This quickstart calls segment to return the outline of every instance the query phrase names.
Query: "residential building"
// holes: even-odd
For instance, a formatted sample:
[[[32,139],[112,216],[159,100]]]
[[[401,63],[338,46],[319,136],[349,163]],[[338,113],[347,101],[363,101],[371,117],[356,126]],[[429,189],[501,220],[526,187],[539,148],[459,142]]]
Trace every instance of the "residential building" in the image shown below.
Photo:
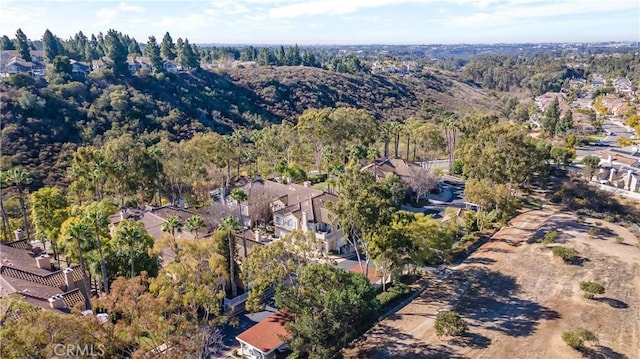
[[[70,63],[72,66],[72,75],[75,77],[82,78],[86,78],[86,77],[91,71],[91,67],[88,63],[77,61],[71,58]]]
[[[264,320],[235,337],[240,343],[240,348],[239,355],[250,359],[275,359],[277,356],[277,351],[284,351],[286,347],[285,341],[292,336],[285,328],[285,324],[292,319],[285,313],[279,311],[273,314]]]
[[[320,190],[312,188],[308,181],[304,185],[296,184],[284,184],[271,180],[256,179],[252,180],[244,179],[234,187],[242,188],[247,195],[247,200],[239,204],[239,210],[243,225],[248,228],[273,223],[273,233],[276,239],[296,230],[313,231],[315,235],[322,243],[322,250],[327,252],[338,251],[346,245],[346,241],[333,216],[326,203],[337,201],[338,197]],[[238,207],[238,203],[229,196],[230,191],[223,190],[216,192],[219,198],[224,198],[224,202],[229,208]],[[253,237],[248,233],[248,238]],[[261,238],[260,242],[264,242]]]
[[[13,57],[6,62],[2,68],[2,73],[4,76],[8,76],[21,73],[26,74],[30,76],[35,78],[44,76],[46,69],[46,65],[43,63],[35,61],[31,62],[26,61],[21,58],[17,57]]]
[[[85,298],[90,294],[84,284],[81,265],[76,265],[57,270],[53,269],[50,257],[37,248],[32,248],[29,242],[24,239],[19,239],[15,241],[0,245],[0,297],[12,295],[19,296],[27,302],[35,306],[45,309],[68,313],[74,308],[85,310]],[[21,237],[20,231],[16,236]]]
[[[348,244],[342,231],[337,223],[335,216],[327,206],[328,203],[335,203],[339,199],[335,194],[323,193],[309,199],[281,208],[275,211],[273,220],[276,237],[281,237],[296,230],[301,230],[306,233],[310,231],[314,233],[316,238],[321,242],[323,252],[344,252],[347,248]],[[274,203],[281,205],[281,198]]]

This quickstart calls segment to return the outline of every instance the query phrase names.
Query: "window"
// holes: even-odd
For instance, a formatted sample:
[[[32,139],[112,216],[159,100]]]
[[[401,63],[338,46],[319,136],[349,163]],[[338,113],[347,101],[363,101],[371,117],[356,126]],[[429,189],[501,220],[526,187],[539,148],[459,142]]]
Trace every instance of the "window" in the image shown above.
[[[295,223],[296,222],[292,219],[288,219],[286,222],[286,227],[291,228],[296,228]]]
[[[276,216],[275,219],[275,223],[278,225],[283,225],[283,218],[280,216]]]

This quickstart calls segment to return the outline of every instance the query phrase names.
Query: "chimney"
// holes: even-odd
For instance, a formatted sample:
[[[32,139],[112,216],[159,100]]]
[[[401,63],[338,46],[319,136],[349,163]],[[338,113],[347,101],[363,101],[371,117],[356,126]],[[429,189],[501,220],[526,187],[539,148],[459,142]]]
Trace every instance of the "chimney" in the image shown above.
[[[54,309],[62,309],[65,307],[63,299],[63,296],[60,294],[56,294],[48,299],[51,308]]]
[[[127,219],[128,217],[127,209],[126,208],[122,208],[120,211],[120,217],[121,221]]]
[[[611,167],[610,170],[609,174],[609,178],[608,180],[609,182],[613,182],[613,180],[616,170],[615,168]]]
[[[73,269],[69,268],[67,268],[63,270],[65,281],[67,287],[67,291],[75,289],[75,283],[73,279]]]
[[[301,224],[303,232],[307,232],[308,230],[308,215],[306,211],[303,211],[302,214]]]
[[[42,255],[37,257],[36,258],[36,263],[38,268],[42,269],[51,270],[51,265],[49,256],[45,254]]]
[[[261,242],[261,233],[260,229],[256,229],[254,233],[255,233],[255,239],[257,242]]]
[[[220,188],[220,198],[223,204],[224,203],[225,203],[226,192],[226,188],[224,186]]]
[[[304,187],[309,188],[311,188],[311,182],[309,181],[304,181],[303,183]]]
[[[262,176],[261,174],[257,174],[256,176],[256,180],[258,181],[262,181]]]
[[[15,235],[16,241],[20,241],[24,239],[24,233],[22,229],[20,228],[14,231]]]
[[[612,156],[609,154],[607,158],[607,161],[610,163],[608,164],[612,164]]]

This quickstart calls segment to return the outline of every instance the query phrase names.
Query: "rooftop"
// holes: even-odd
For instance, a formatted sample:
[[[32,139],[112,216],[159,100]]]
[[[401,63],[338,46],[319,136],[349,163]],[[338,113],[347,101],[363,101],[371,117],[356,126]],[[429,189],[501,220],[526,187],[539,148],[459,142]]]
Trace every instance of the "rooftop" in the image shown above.
[[[286,339],[290,337],[290,333],[284,327],[287,322],[291,320],[290,316],[282,312],[277,312],[264,320],[238,335],[236,339],[250,345],[264,353],[268,353],[271,352],[282,345]]]

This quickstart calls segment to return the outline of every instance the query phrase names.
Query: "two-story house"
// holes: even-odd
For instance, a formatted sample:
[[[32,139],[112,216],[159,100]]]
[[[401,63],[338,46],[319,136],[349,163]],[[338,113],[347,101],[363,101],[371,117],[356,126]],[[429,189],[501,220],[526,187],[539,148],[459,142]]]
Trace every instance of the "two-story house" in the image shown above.
[[[312,188],[308,182],[304,185],[279,183],[272,180],[254,179],[256,180],[246,180],[244,184],[240,184],[235,188],[242,188],[247,195],[247,200],[238,204],[226,191],[221,196],[228,207],[232,208],[236,207],[242,219],[242,224],[248,228],[261,224],[273,223],[274,236],[279,238],[295,230],[313,231],[318,239],[322,242],[324,251],[338,251],[345,245],[346,241],[342,232],[338,227],[333,214],[327,207],[327,203],[337,201],[338,197],[320,190]]]
[[[325,252],[337,252],[342,251],[346,243],[344,235],[337,223],[335,214],[328,208],[327,204],[338,200],[338,196],[328,193],[323,193],[309,199],[275,210],[273,220],[276,236],[281,237],[296,230],[301,230],[304,232],[313,232],[315,236],[322,244],[321,250]],[[281,200],[277,200],[275,204],[279,205]]]

